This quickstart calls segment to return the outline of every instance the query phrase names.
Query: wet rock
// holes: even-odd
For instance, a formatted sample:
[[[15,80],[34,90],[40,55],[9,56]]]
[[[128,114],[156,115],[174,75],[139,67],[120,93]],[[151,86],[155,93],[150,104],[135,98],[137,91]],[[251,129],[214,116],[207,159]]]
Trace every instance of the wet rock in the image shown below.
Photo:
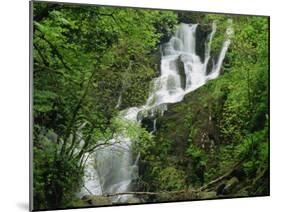
[[[206,41],[209,34],[211,33],[212,29],[211,25],[198,25],[196,31],[196,54],[200,56],[201,61],[204,61],[205,59],[205,41]]]
[[[181,88],[184,89],[186,88],[186,76],[185,71],[184,64],[180,59],[178,62],[178,69],[180,77],[181,84]]]
[[[208,74],[210,74],[214,67],[215,63],[215,61],[216,61],[214,56],[211,56],[209,60],[208,60],[206,72]]]
[[[142,122],[142,128],[143,126],[146,130],[147,129],[148,132],[153,132],[154,130],[154,124],[157,125],[157,121],[155,124],[155,118],[143,118],[141,124]],[[158,127],[156,126],[155,126],[156,128]]]
[[[180,76],[180,78],[181,88],[184,89],[186,88],[186,76],[185,71],[184,64],[182,60],[182,57],[178,57],[175,62],[176,65],[176,69],[178,73]]]
[[[204,17],[204,15],[202,14],[186,11],[178,11],[178,22],[181,23],[189,23],[187,24],[191,23],[193,24],[201,22],[201,21]]]

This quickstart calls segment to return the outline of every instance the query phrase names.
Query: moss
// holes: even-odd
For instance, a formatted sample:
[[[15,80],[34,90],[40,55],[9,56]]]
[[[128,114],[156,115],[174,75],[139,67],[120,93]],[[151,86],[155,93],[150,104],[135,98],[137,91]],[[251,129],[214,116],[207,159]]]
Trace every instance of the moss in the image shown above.
[[[83,200],[79,199],[76,199],[72,201],[65,206],[68,207],[84,207],[89,206],[91,205],[87,202]]]
[[[201,192],[199,193],[199,197],[197,198],[202,199],[212,199],[217,198],[217,196],[216,192],[212,191],[210,192]]]
[[[83,199],[84,202],[94,206],[98,206],[111,205],[113,204],[111,198],[109,197],[101,196],[95,195],[97,196],[88,196]]]
[[[239,184],[239,179],[238,181],[237,177],[233,177],[228,181],[227,181],[225,186],[223,190],[223,194],[231,194],[236,186]]]

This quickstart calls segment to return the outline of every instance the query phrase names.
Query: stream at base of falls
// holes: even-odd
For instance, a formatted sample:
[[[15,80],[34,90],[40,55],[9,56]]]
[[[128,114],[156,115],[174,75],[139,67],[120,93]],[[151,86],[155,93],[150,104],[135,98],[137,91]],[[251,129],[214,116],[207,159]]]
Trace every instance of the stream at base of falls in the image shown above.
[[[185,95],[190,92],[195,90],[203,85],[209,80],[215,79],[219,76],[224,57],[230,44],[230,38],[233,32],[231,19],[225,33],[225,40],[223,41],[221,49],[218,55],[217,61],[213,61],[212,69],[207,74],[207,66],[211,57],[210,53],[212,40],[216,32],[216,24],[212,23],[212,30],[205,42],[205,53],[204,62],[196,53],[196,31],[199,24],[187,24],[181,23],[178,27],[176,32],[169,42],[162,45],[161,68],[161,75],[153,80],[152,85],[153,85],[145,105],[138,107],[133,107],[120,111],[117,118],[129,124],[133,124],[141,127],[141,122],[142,118],[147,117],[153,119],[153,133],[157,130],[156,125],[157,120],[156,115],[163,115],[168,103],[174,103],[182,101]],[[133,191],[133,181],[138,178],[138,165],[139,155],[134,159],[132,155],[132,140],[125,130],[115,134],[108,143],[112,145],[101,146],[95,152],[89,156],[85,166],[84,185],[79,194],[80,197],[87,195],[98,195],[120,193]],[[126,202],[131,195],[120,195],[112,197],[112,202]],[[180,71],[179,62],[183,63],[184,71]],[[120,96],[116,107],[118,108],[122,101]]]

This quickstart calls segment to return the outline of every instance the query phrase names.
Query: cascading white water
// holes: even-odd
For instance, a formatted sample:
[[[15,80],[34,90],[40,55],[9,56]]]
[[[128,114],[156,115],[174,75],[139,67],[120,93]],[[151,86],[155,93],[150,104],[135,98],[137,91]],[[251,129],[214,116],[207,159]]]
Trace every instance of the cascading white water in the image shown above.
[[[120,106],[122,102],[122,94],[120,94],[118,98],[117,105],[116,103],[115,109],[118,109]]]
[[[198,24],[180,24],[174,36],[170,41],[162,46],[161,71],[161,75],[153,80],[152,85],[153,85],[145,105],[138,107],[134,107],[124,110],[119,113],[118,119],[131,124],[140,126],[139,113],[142,117],[147,116],[154,117],[153,132],[157,130],[155,114],[160,112],[161,116],[167,108],[167,103],[171,103],[180,102],[186,94],[198,88],[203,85],[209,80],[214,79],[219,76],[220,71],[224,57],[230,44],[230,37],[233,32],[230,20],[229,25],[226,31],[225,40],[223,44],[217,60],[209,74],[207,72],[207,65],[210,59],[211,45],[212,40],[216,31],[216,23],[212,24],[212,31],[206,40],[204,61],[202,63],[200,58],[196,53],[196,31]],[[114,134],[113,138],[107,143],[112,145],[106,145],[100,148],[87,160],[84,181],[84,186],[80,195],[90,194],[99,195],[109,193],[118,193],[131,191],[132,187],[132,181],[138,177],[138,168],[137,164],[139,157],[134,161],[132,157],[132,139],[125,130]],[[126,202],[131,195],[118,195],[111,200],[114,202]],[[179,62],[183,63],[184,70],[181,74],[179,66]]]

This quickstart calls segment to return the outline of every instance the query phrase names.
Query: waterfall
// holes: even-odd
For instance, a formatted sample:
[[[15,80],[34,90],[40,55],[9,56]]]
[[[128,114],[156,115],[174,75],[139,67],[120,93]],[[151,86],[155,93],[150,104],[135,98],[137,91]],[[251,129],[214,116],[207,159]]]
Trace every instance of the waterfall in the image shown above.
[[[212,40],[216,32],[216,23],[212,24],[212,31],[206,39],[205,50],[205,58],[203,62],[196,53],[196,32],[198,24],[180,24],[175,34],[168,43],[164,44],[161,48],[162,53],[161,64],[161,75],[152,81],[152,87],[145,105],[138,107],[133,107],[120,111],[117,120],[136,126],[141,127],[141,118],[145,117],[149,117],[153,118],[153,132],[156,132],[156,115],[162,115],[167,108],[167,103],[174,103],[182,101],[183,97],[188,93],[195,90],[206,83],[209,80],[214,79],[219,76],[222,63],[230,43],[230,38],[233,32],[230,20],[225,35],[225,40],[222,45],[218,58],[209,74],[207,72],[207,65],[210,58],[211,46]],[[94,154],[90,156],[86,163],[84,182],[84,186],[81,191],[80,195],[90,194],[99,195],[109,193],[116,193],[132,191],[132,181],[138,177],[138,162],[140,154],[134,161],[132,155],[132,144],[134,139],[128,135],[125,129],[114,134],[112,139],[108,143],[112,145],[101,146]],[[126,202],[131,195],[120,195],[112,198],[112,202]],[[121,94],[117,104],[119,107],[121,100]],[[181,63],[182,67],[178,64]]]
[[[153,121],[153,128],[152,133],[155,133],[157,130],[157,125],[156,127],[157,122],[156,124],[157,120],[157,119],[156,117]]]
[[[117,105],[116,103],[115,109],[118,109],[120,106],[122,102],[122,93],[121,93],[118,98]]]

